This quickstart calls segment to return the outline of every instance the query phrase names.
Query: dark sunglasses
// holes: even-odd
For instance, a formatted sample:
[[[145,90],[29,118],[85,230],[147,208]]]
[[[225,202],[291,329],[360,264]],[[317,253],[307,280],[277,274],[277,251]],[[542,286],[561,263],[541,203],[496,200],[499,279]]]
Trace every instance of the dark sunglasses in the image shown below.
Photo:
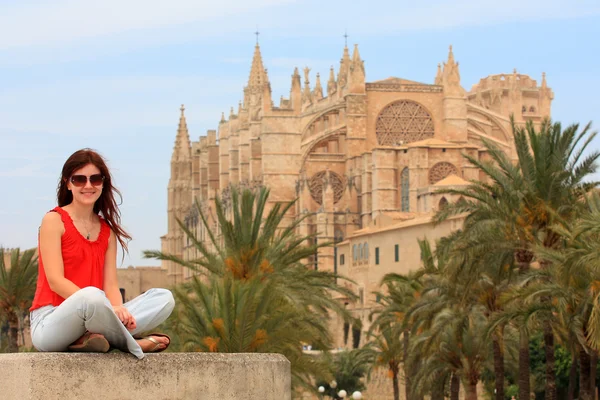
[[[69,179],[73,185],[77,187],[82,187],[86,185],[88,178],[86,175],[74,175]],[[105,177],[100,174],[96,174],[89,176],[89,181],[92,186],[100,186],[103,184]]]

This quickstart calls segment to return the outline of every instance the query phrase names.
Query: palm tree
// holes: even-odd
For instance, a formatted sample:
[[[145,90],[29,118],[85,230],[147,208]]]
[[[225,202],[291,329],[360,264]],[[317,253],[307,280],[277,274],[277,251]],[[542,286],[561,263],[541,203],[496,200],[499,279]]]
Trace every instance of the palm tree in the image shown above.
[[[371,346],[369,350],[377,353],[375,358],[377,366],[386,366],[392,378],[395,400],[399,399],[398,373],[401,364],[404,370],[405,395],[407,399],[412,397],[412,391],[411,382],[415,367],[408,364],[408,355],[410,343],[410,325],[405,315],[418,297],[421,286],[420,281],[410,274],[406,276],[393,273],[385,275],[381,283],[386,293],[376,292],[382,306],[371,313],[370,318],[374,320],[367,334],[371,339]]]
[[[482,246],[495,246],[502,249],[513,249],[517,262],[522,263],[524,273],[533,259],[532,248],[539,245],[549,249],[559,246],[559,236],[552,227],[560,220],[569,220],[576,216],[582,205],[578,199],[591,188],[597,186],[596,182],[586,182],[590,175],[596,171],[599,152],[595,151],[584,158],[585,151],[597,133],[590,131],[589,124],[578,134],[578,125],[572,125],[563,131],[561,124],[544,120],[537,131],[531,121],[519,128],[513,121],[514,144],[518,158],[515,165],[495,144],[484,140],[484,145],[491,157],[492,162],[482,162],[466,155],[468,162],[482,171],[487,176],[488,182],[476,181],[465,190],[446,190],[441,192],[457,194],[468,200],[443,209],[436,218],[438,222],[452,215],[466,212],[465,229],[482,233]],[[554,362],[554,336],[551,325],[548,321],[543,327],[546,358],[546,400],[556,400],[556,393]],[[484,239],[495,236],[498,240],[490,242]],[[530,394],[522,392],[520,387],[520,398]],[[542,268],[549,267],[542,259]],[[519,382],[529,381],[519,377]]]
[[[280,352],[291,360],[294,386],[303,384],[311,387],[309,376],[315,374],[315,361],[302,353],[302,344],[310,344],[325,350],[331,346],[331,340],[327,332],[327,323],[331,313],[336,313],[350,321],[350,314],[333,296],[337,295],[353,300],[357,296],[350,290],[339,286],[335,280],[341,278],[332,273],[308,268],[303,262],[319,248],[328,244],[306,245],[314,236],[299,236],[294,233],[304,218],[297,219],[286,226],[282,223],[294,203],[275,203],[265,218],[269,190],[262,188],[255,193],[248,189],[240,193],[233,187],[230,205],[225,205],[221,199],[215,199],[215,206],[218,237],[212,231],[207,216],[197,202],[196,206],[209,239],[209,245],[201,241],[179,221],[180,226],[200,254],[200,259],[186,260],[156,251],[144,251],[145,256],[175,262],[201,274],[175,291],[181,305],[181,334],[184,348],[202,351],[239,352],[250,351]]]
[[[29,249],[21,253],[19,249],[11,250],[10,267],[5,263],[5,250],[0,247],[0,316],[6,318],[9,324],[8,346],[7,352],[18,352],[19,315],[27,311],[31,304],[36,288],[38,263],[35,253],[35,249]]]
[[[277,283],[269,280],[253,279],[246,281],[237,280],[229,275],[222,278],[212,277],[206,283],[194,276],[191,281],[175,289],[180,320],[177,334],[185,351],[221,352],[230,353],[247,353],[254,352],[283,354],[291,361],[294,387],[305,385],[312,387],[308,378],[312,375],[327,375],[326,364],[319,363],[317,359],[303,353],[302,343],[310,343],[319,348],[327,348],[332,345],[327,328],[327,320],[323,318],[316,318],[308,308],[293,303],[288,299],[278,295],[278,291],[274,287]]]
[[[364,379],[369,371],[369,367],[373,362],[373,354],[366,351],[364,347],[359,349],[346,350],[335,353],[326,353],[326,357],[329,361],[332,367],[332,375],[333,379],[336,383],[336,388],[330,387],[330,380],[322,380],[317,382],[316,386],[323,386],[325,390],[324,394],[329,396],[334,399],[338,399],[337,393],[340,389],[344,389],[348,393],[352,393],[356,391],[365,391]]]

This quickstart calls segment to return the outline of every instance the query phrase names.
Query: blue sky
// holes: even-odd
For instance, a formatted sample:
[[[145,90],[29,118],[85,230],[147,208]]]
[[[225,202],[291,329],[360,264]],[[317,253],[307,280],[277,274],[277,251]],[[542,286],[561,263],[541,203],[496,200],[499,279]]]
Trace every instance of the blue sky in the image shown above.
[[[554,90],[553,119],[565,123],[599,121],[600,99],[600,0],[404,1],[223,0],[215,2],[184,0],[105,0],[98,2],[74,0],[0,1],[0,246],[25,248],[35,246],[37,228],[44,213],[54,207],[56,186],[62,164],[71,153],[82,147],[94,147],[107,158],[123,197],[122,212],[124,226],[134,237],[123,265],[159,265],[157,261],[141,259],[142,249],[160,249],[160,236],[166,233],[166,189],[180,106],[185,103],[188,126],[192,141],[217,126],[221,113],[238,104],[248,77],[258,25],[263,60],[270,75],[274,100],[289,93],[293,67],[310,66],[312,83],[317,72],[327,78],[331,64],[338,68],[347,29],[349,46],[357,43],[366,68],[368,82],[395,76],[432,84],[438,62],[445,61],[450,43],[460,64],[462,84],[467,90],[481,78],[491,74],[512,72],[513,68],[540,81],[542,72],[546,72],[549,86]],[[600,149],[600,139],[592,147]]]

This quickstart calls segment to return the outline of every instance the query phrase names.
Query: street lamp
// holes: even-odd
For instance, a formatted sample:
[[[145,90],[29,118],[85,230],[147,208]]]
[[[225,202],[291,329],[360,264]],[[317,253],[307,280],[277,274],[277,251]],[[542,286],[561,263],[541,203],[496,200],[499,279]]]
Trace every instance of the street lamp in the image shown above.
[[[357,400],[363,399],[362,398],[362,393],[359,391],[355,391],[352,395],[352,399]]]
[[[319,386],[318,389],[318,391],[320,394],[321,399],[323,399],[323,394],[325,391],[325,390],[324,386]]]
[[[346,398],[347,394],[348,393],[344,390],[340,390],[338,393],[338,396],[343,399]]]

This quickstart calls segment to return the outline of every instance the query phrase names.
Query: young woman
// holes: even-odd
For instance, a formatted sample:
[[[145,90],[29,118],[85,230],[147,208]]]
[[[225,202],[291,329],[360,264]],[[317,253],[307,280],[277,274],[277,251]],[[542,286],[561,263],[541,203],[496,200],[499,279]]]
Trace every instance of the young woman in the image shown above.
[[[64,165],[57,191],[58,206],[44,216],[39,233],[39,273],[36,292],[30,315],[32,340],[34,347],[40,351],[54,351],[106,352],[112,347],[130,352],[140,359],[145,353],[162,351],[168,347],[170,340],[165,334],[154,333],[142,338],[138,337],[138,333],[149,331],[167,319],[175,306],[171,292],[165,289],[152,289],[123,305],[117,279],[116,261],[118,240],[123,249],[127,252],[127,240],[132,239],[120,225],[120,213],[114,196],[121,193],[113,186],[110,173],[103,158],[93,150],[83,149],[71,155]]]

